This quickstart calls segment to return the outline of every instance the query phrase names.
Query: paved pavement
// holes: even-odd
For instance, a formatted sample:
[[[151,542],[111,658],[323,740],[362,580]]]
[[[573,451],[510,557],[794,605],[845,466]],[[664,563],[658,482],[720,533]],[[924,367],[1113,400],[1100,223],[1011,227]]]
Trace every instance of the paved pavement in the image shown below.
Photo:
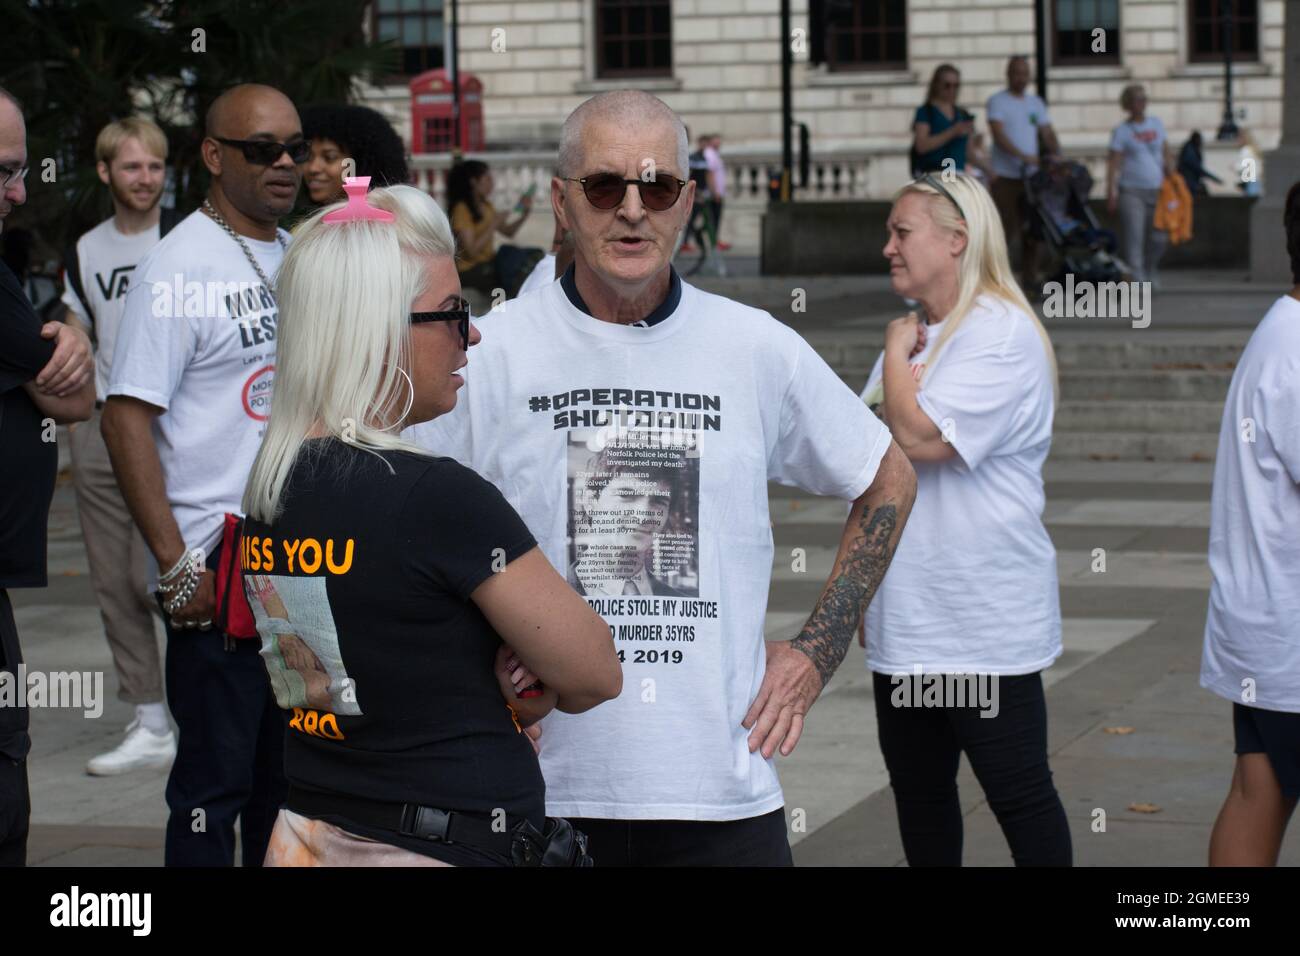
[[[1229,705],[1196,685],[1209,577],[1205,562],[1212,466],[1204,462],[1051,461],[1048,465],[1046,522],[1059,555],[1065,654],[1046,674],[1051,762],[1071,823],[1077,864],[1086,865],[1203,865],[1210,828],[1227,787],[1233,760]],[[70,483],[61,475],[50,520],[50,588],[12,593],[29,668],[104,671],[106,701],[100,717],[88,720],[78,711],[36,708],[31,712],[34,747],[30,763],[33,810],[29,859],[35,865],[158,865],[161,861],[165,770],[101,779],[84,775],[85,760],[115,743],[131,711],[115,698],[115,681],[89,583]],[[875,738],[874,704],[861,648],[855,647],[814,710],[797,752],[779,764],[789,811],[801,810],[792,837],[799,864],[902,864],[891,792]],[[780,640],[797,633],[829,569],[845,512],[844,505],[772,486],[772,516],[776,549],[766,637]],[[1232,276],[1167,277],[1168,292],[1157,299],[1154,329],[1253,325],[1277,291],[1250,288]],[[809,279],[810,307],[792,322],[814,342],[856,337],[899,313],[899,302],[877,278]],[[965,862],[971,866],[1010,863],[1004,840],[964,760],[960,783],[966,822]],[[729,294],[762,305],[790,300],[791,279],[714,280]],[[1291,836],[1282,862],[1300,864],[1300,839]],[[792,570],[793,548],[805,549],[807,570]],[[1092,571],[1095,548],[1106,550],[1106,572]],[[1061,335],[1144,333],[1062,329]],[[1154,805],[1156,813],[1130,809],[1138,804]],[[1093,827],[1104,811],[1105,831]]]

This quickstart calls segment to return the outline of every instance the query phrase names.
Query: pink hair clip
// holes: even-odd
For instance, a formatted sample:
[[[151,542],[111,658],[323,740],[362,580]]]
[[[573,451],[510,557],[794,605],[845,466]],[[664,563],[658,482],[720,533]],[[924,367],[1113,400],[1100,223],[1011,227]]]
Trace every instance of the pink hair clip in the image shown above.
[[[343,188],[347,196],[347,205],[343,208],[326,214],[323,218],[324,223],[336,223],[365,220],[371,220],[383,222],[395,222],[395,214],[370,205],[366,199],[371,177],[349,177],[344,180]]]

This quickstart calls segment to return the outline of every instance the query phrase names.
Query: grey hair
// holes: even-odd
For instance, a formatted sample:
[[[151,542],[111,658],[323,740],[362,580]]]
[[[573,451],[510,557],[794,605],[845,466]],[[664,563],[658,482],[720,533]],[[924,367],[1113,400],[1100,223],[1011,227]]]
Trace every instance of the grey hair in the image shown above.
[[[688,172],[689,150],[686,127],[679,116],[658,97],[640,90],[624,89],[600,93],[583,102],[567,117],[562,128],[558,153],[558,168],[561,177],[570,177],[582,174],[581,166],[584,160],[584,134],[590,122],[613,125],[626,129],[642,129],[660,121],[673,125],[677,141],[676,158],[679,175],[684,176]]]

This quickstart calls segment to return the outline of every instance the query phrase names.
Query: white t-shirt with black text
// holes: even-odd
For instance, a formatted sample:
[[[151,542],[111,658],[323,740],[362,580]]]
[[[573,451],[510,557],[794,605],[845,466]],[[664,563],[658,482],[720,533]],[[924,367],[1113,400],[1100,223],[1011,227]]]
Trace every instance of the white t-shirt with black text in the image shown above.
[[[1041,520],[1045,499],[1041,469],[1050,449],[1055,393],[1046,350],[1032,320],[1016,306],[983,294],[939,353],[933,368],[926,368],[947,320],[928,326],[926,347],[910,363],[917,379],[925,372],[916,402],[957,451],[957,456],[941,462],[913,462],[918,488],[906,530],[866,617],[867,668],[885,674],[937,673],[1026,674],[1048,667],[1062,652],[1056,551]],[[871,407],[883,397],[883,354],[877,361],[861,397]]]
[[[261,441],[270,406],[275,366],[277,309],[270,289],[266,288],[236,241],[199,210],[175,226],[138,264],[128,293],[107,394],[131,396],[165,410],[154,420],[154,433],[171,508],[187,547],[210,550],[219,542],[225,513],[238,513],[249,473]],[[280,243],[242,237],[271,281],[284,255]]]
[[[1278,298],[1253,333],[1233,374],[1222,420],[1213,481],[1208,559],[1212,574],[1200,685],[1227,699],[1268,710],[1300,713],[1300,303],[1288,295]]]
[[[1036,159],[1030,165],[1029,173],[1037,166],[1036,158],[1039,154],[1039,129],[1052,123],[1045,103],[1040,97],[1027,91],[1019,97],[1004,89],[992,95],[987,102],[987,120],[1000,122],[1007,137],[1020,152]],[[991,164],[994,171],[1000,178],[1021,179],[1024,172],[1021,159],[1003,150],[991,136],[992,141]]]
[[[735,820],[780,809],[784,801],[773,762],[749,751],[743,721],[765,673],[764,623],[774,552],[767,493],[768,480],[850,500],[867,490],[891,441],[888,432],[797,333],[761,311],[681,283],[681,298],[671,314],[647,328],[602,322],[573,305],[560,281],[500,306],[481,321],[482,343],[470,351],[465,385],[453,412],[407,432],[421,446],[457,458],[496,485],[519,512],[548,558],[610,625],[625,671],[621,696],[579,716],[554,712],[546,718],[539,746],[551,815],[625,819]]]
[[[61,300],[94,334],[96,346],[96,397],[101,403],[106,398],[117,335],[132,275],[139,261],[159,240],[160,230],[157,224],[138,233],[127,235],[118,231],[114,219],[110,217],[82,235],[76,244],[81,286],[94,319],[86,315],[86,307],[76,293],[70,281],[66,282]]]

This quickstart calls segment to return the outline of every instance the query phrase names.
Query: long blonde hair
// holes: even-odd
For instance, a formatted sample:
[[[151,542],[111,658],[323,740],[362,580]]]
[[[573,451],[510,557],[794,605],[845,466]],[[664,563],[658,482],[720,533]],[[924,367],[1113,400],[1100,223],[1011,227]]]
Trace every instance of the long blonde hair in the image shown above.
[[[986,188],[975,178],[965,174],[935,173],[942,178],[942,184],[961,208],[961,216],[949,199],[931,185],[919,181],[906,184],[893,197],[894,205],[907,193],[918,193],[928,198],[927,207],[932,219],[939,228],[948,232],[959,232],[966,236],[966,246],[958,258],[958,295],[952,311],[946,316],[931,316],[936,321],[946,320],[926,363],[925,375],[934,368],[940,353],[970,311],[978,296],[986,294],[1022,309],[1034,324],[1046,352],[1054,389],[1059,395],[1058,372],[1053,348],[1048,333],[1015,279],[1009,264],[1005,235],[997,210]]]
[[[322,223],[324,215],[345,205],[339,202],[322,208],[298,225],[275,280],[278,310],[276,370],[271,408],[265,435],[248,480],[242,506],[246,514],[269,524],[282,512],[282,491],[306,436],[312,428],[368,451],[403,450],[423,454],[427,452],[398,438],[399,419],[408,397],[411,303],[424,292],[427,282],[427,258],[453,257],[456,245],[446,216],[430,196],[412,186],[400,185],[370,191],[367,202],[395,214],[396,222],[358,221]]]

